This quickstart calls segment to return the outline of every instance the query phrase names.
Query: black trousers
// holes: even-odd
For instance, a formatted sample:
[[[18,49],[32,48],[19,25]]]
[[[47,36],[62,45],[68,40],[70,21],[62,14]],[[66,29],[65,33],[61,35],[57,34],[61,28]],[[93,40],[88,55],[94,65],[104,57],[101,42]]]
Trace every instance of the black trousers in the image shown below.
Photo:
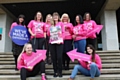
[[[62,73],[62,58],[63,48],[63,44],[50,44],[50,48],[51,56],[53,63],[53,64],[54,73],[58,73],[56,72],[61,73]]]
[[[15,68],[17,71],[17,60],[19,56],[20,55],[12,55],[14,56],[15,64]]]
[[[45,64],[43,60],[42,62],[40,62],[36,65],[34,67],[32,71],[30,71],[24,68],[21,68],[20,73],[21,80],[26,80],[27,77],[32,77],[36,76],[39,72],[44,73],[45,73]]]
[[[12,50],[15,63],[16,68],[15,68],[17,71],[17,60],[19,56],[23,49],[23,46],[18,45],[13,42],[12,43]]]
[[[67,56],[67,52],[71,51],[72,49],[73,51],[73,40],[64,40],[63,55],[63,67],[69,67],[70,59],[68,55]],[[67,63],[67,64],[66,65],[66,63]]]
[[[47,51],[46,55],[48,60],[49,58],[50,51],[49,48],[49,39],[47,35],[47,38],[45,40],[45,48]]]
[[[31,42],[33,47],[33,50],[35,53],[36,49],[43,49],[44,44],[45,42],[45,38],[33,38]]]
[[[88,45],[92,45],[96,50],[95,44],[96,46],[96,39],[97,38],[93,39],[88,38],[87,41],[86,48]]]

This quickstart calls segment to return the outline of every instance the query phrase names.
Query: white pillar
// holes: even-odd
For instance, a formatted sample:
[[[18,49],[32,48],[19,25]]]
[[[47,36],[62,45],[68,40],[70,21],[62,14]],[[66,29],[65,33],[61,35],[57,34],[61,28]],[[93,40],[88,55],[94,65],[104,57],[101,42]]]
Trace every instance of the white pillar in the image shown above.
[[[101,17],[101,24],[105,25],[104,26],[103,30],[102,31],[102,40],[103,50],[119,50],[118,35],[117,25],[116,16],[116,11],[114,10],[109,10],[107,11],[108,10],[104,11]]]
[[[10,28],[12,21],[13,23],[13,18],[8,15],[5,11],[0,8],[0,28],[2,28],[2,39],[0,41],[0,52],[11,52],[12,46],[11,42],[12,43],[11,39],[8,37],[8,35]]]
[[[0,41],[0,52],[4,52],[5,44],[5,36],[6,32],[5,34],[6,24],[6,14],[0,14],[0,28],[2,28],[2,32],[1,36],[2,34],[2,39]]]

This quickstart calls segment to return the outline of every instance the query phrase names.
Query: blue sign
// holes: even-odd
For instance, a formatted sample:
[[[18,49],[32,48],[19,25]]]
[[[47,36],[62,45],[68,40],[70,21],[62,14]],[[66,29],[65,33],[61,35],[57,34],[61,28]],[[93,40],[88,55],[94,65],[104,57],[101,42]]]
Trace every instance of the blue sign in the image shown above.
[[[26,27],[18,25],[18,26],[13,27],[10,33],[10,36],[13,42],[18,45],[23,45],[29,41],[30,39],[30,35]]]
[[[2,32],[3,28],[0,28],[0,34],[2,34]]]

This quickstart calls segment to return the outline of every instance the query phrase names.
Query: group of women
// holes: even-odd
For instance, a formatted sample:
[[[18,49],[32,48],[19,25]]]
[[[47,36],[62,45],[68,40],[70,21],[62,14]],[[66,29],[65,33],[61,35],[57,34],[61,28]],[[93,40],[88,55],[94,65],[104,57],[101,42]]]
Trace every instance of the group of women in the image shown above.
[[[91,16],[90,13],[85,13],[84,18],[84,22],[81,15],[76,15],[75,19],[75,23],[73,27],[73,25],[70,21],[69,15],[66,13],[64,13],[60,19],[60,15],[56,12],[53,13],[53,15],[49,14],[46,17],[46,19],[44,23],[43,21],[43,17],[41,12],[37,12],[33,21],[32,19],[27,26],[25,26],[24,19],[24,15],[20,15],[18,18],[17,22],[15,22],[11,25],[11,29],[10,30],[17,25],[20,25],[27,27],[30,34],[31,34],[31,38],[30,43],[24,45],[24,47],[18,45],[13,42],[13,48],[12,50],[14,54],[16,66],[16,70],[17,70],[17,66],[20,70],[21,76],[21,80],[26,80],[26,77],[33,76],[35,76],[40,71],[42,75],[41,80],[47,80],[45,74],[45,64],[44,60],[37,64],[36,66],[32,67],[21,67],[24,66],[25,66],[24,59],[25,58],[24,56],[32,54],[37,51],[35,50],[38,49],[43,49],[44,46],[47,50],[47,57],[46,61],[49,65],[49,55],[51,55],[52,63],[53,63],[54,77],[58,77],[56,76],[62,77],[62,70],[69,70],[69,67],[70,59],[66,53],[72,50],[74,49],[72,48],[77,48],[77,51],[81,53],[83,53],[85,52],[91,55],[91,62],[87,62],[80,60],[79,61],[80,64],[76,65],[74,68],[69,80],[73,80],[75,77],[78,71],[88,76],[91,76],[91,80],[93,80],[95,76],[99,76],[100,74],[101,64],[101,60],[99,56],[100,55],[95,54],[95,50],[94,48],[95,46],[96,34],[90,35],[92,36],[87,36],[87,34],[93,30],[96,27],[97,23],[96,25],[95,21],[91,20]],[[62,42],[58,42],[52,43],[52,39],[56,39],[56,37],[54,36],[52,36],[52,31],[56,30],[52,28],[56,27],[58,30],[59,28],[59,34],[61,41]],[[19,67],[16,65],[19,64]],[[23,48],[23,52],[21,49]],[[21,53],[20,55],[18,54]]]

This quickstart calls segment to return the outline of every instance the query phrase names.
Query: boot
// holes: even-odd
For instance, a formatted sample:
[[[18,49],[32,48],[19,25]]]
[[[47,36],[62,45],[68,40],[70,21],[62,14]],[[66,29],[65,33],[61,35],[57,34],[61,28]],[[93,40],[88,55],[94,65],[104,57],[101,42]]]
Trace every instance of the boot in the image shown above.
[[[92,78],[90,78],[90,80],[95,80]]]
[[[71,78],[67,79],[70,80],[74,80]]]

